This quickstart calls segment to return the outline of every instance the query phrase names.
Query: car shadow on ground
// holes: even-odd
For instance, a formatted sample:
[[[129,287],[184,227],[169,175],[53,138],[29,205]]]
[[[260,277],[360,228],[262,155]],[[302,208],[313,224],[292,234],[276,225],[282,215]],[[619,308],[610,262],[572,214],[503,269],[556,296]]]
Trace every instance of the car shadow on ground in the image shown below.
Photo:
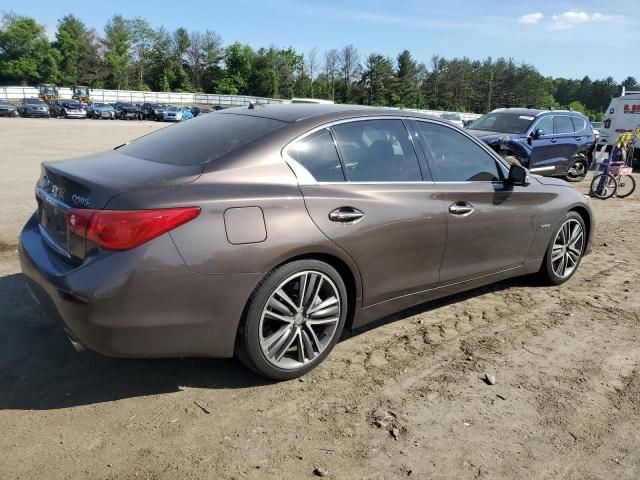
[[[76,353],[68,341],[60,325],[43,313],[26,290],[24,278],[21,273],[0,277],[0,387],[0,409],[37,410],[57,409],[105,402],[128,398],[181,391],[181,387],[234,389],[263,386],[271,383],[247,369],[234,359],[223,360],[194,358],[182,359],[121,359],[105,357],[93,352]],[[523,283],[534,286],[536,282],[526,279],[516,279],[463,293],[408,309],[375,322],[354,332],[345,332],[342,341],[355,337],[364,332],[391,322],[480,295]]]

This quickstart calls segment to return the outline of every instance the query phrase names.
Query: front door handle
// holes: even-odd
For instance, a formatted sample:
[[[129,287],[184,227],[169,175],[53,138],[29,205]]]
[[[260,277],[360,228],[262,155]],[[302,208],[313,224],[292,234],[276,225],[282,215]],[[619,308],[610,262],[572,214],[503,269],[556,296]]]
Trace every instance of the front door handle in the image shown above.
[[[580,142],[581,138],[580,136],[576,136],[575,138],[578,142],[579,140]]]
[[[335,209],[329,213],[329,219],[332,221],[342,223],[353,223],[363,218],[365,214],[361,211],[353,207],[341,207],[336,209]]]
[[[551,139],[550,140],[551,143],[556,143],[557,141],[557,139],[553,138]]]
[[[474,207],[470,204],[465,202],[457,202],[449,205],[449,212],[454,215],[461,216],[467,216],[474,212]]]

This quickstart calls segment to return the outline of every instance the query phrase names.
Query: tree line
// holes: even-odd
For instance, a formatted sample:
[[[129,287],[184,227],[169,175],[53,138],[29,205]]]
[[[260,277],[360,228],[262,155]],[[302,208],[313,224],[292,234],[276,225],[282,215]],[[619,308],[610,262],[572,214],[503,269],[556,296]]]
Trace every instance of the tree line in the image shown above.
[[[117,14],[110,18],[100,34],[73,15],[66,15],[58,21],[54,41],[48,41],[44,27],[31,18],[5,11],[0,26],[0,85],[30,85],[47,82],[66,86],[83,85],[100,88],[164,91],[190,91],[229,94],[243,94],[276,98],[308,97],[328,99],[343,103],[483,113],[498,107],[518,106],[544,108],[572,107],[599,121],[610,100],[623,85],[630,89],[639,89],[638,81],[628,76],[620,85],[611,77],[599,80],[544,77],[531,65],[504,58],[477,60],[462,58],[446,59],[436,55],[427,63],[420,62],[406,49],[394,58],[378,53],[362,54],[352,45],[322,52],[315,48],[305,54],[294,49],[272,46],[256,49],[239,41],[226,45],[214,30],[190,31],[183,27],[170,31],[163,27],[154,28],[143,17],[129,19]]]

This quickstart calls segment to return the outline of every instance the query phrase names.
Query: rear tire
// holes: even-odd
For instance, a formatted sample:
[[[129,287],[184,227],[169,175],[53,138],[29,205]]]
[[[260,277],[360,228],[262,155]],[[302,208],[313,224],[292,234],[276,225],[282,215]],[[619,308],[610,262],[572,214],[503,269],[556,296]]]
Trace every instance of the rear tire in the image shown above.
[[[545,282],[554,285],[559,285],[566,282],[574,275],[578,268],[585,250],[587,239],[587,233],[584,221],[580,215],[574,211],[569,211],[558,227],[554,232],[549,243],[539,274]]]
[[[567,174],[565,178],[567,182],[577,182],[581,181],[586,177],[588,170],[588,158],[581,154],[573,158],[572,163],[569,168]]]
[[[347,317],[347,292],[343,279],[333,267],[321,261],[308,259],[294,261],[276,268],[264,277],[250,297],[237,333],[235,354],[244,364],[260,375],[276,381],[288,380],[304,375],[322,362],[328,356],[340,337]]]

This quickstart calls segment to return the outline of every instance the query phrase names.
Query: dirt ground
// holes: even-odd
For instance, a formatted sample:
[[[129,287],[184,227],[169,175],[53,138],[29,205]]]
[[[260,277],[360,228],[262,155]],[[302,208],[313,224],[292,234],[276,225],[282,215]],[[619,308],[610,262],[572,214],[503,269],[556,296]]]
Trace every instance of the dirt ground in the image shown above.
[[[74,352],[57,324],[43,315],[24,289],[15,249],[18,231],[34,208],[33,189],[41,161],[105,149],[162,126],[149,122],[0,119],[0,241],[0,479],[304,479],[323,474],[327,479],[640,479],[640,220],[640,191],[629,198],[594,202],[597,226],[593,253],[585,258],[574,279],[561,287],[543,287],[530,278],[515,279],[412,309],[341,341],[324,364],[302,379],[278,384],[266,383],[232,360],[191,359],[151,360],[124,360]],[[495,376],[495,386],[483,382],[485,372]]]

